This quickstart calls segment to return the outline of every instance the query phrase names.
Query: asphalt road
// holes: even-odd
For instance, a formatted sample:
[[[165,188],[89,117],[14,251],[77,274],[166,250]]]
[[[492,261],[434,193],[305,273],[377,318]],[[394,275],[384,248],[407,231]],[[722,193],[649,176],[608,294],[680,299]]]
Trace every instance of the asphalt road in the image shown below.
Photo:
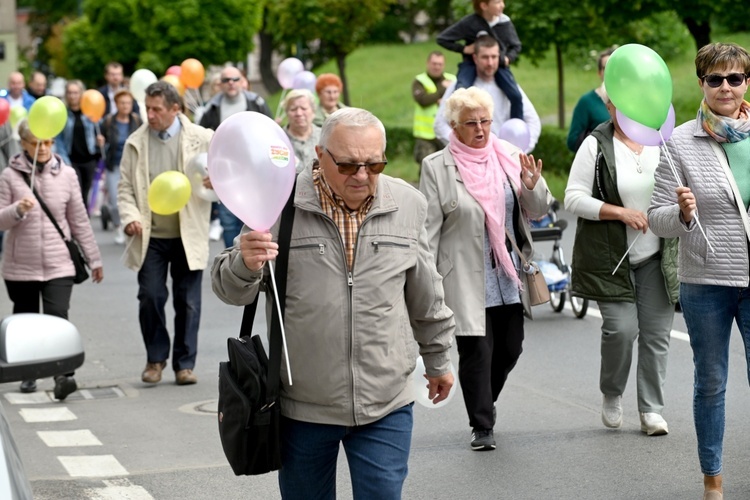
[[[224,459],[215,418],[218,363],[226,358],[226,338],[238,333],[241,310],[221,303],[211,292],[208,273],[204,274],[204,292],[196,386],[176,387],[172,372],[166,370],[163,382],[151,388],[139,381],[146,358],[137,322],[136,275],[121,264],[121,248],[112,243],[113,234],[102,232],[98,220],[93,220],[105,261],[105,281],[97,286],[90,282],[75,287],[71,315],[85,340],[86,362],[76,375],[81,390],[62,403],[51,400],[52,380],[42,380],[35,400],[18,399],[17,384],[0,385],[0,399],[7,414],[37,499],[272,499],[279,498],[275,473],[257,477],[235,477]],[[648,437],[640,433],[633,372],[624,397],[625,419],[621,430],[608,430],[601,423],[598,385],[600,320],[594,303],[584,319],[578,319],[568,310],[555,314],[547,305],[536,307],[534,321],[527,322],[524,352],[498,401],[497,451],[480,453],[470,451],[468,422],[460,393],[447,405],[437,410],[416,406],[410,469],[403,496],[412,499],[696,499],[702,497],[702,477],[699,472],[692,418],[692,358],[681,316],[676,315],[666,388],[667,406],[664,413],[671,432],[665,437]],[[746,432],[750,403],[743,347],[737,334],[731,347],[725,450],[725,499],[750,498],[750,435]],[[352,498],[343,451],[339,459],[338,497]],[[4,289],[0,290],[0,315],[10,314],[11,307]],[[564,234],[566,258],[571,256],[573,225]],[[212,255],[222,250],[218,242],[211,242]],[[543,242],[538,250],[548,253],[550,245]]]

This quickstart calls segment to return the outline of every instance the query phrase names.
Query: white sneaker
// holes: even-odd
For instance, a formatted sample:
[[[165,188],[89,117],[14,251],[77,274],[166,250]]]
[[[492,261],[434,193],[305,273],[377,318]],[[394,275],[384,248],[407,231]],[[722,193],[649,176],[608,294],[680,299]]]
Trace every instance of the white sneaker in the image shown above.
[[[668,424],[660,414],[651,412],[640,413],[641,431],[650,436],[664,435],[668,434]]]
[[[605,426],[611,428],[620,428],[623,420],[623,413],[621,401],[622,397],[621,395],[615,396],[603,395],[602,412],[602,421]]]
[[[126,241],[126,240],[123,228],[120,226],[118,226],[115,231],[114,242],[118,245],[124,245]]]
[[[209,239],[212,241],[217,241],[221,238],[223,233],[223,229],[218,218],[211,221],[209,231]]]

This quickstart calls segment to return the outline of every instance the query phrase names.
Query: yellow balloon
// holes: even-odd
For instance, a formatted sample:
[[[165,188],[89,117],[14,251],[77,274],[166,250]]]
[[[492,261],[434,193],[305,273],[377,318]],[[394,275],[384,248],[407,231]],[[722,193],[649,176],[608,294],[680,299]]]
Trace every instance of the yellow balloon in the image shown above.
[[[35,101],[32,105],[28,114],[28,122],[30,130],[35,137],[42,140],[46,140],[51,139],[58,135],[65,127],[67,120],[67,110],[64,103],[58,98],[54,96],[44,96]]]
[[[17,125],[23,118],[27,116],[27,111],[23,106],[17,105],[10,108],[10,118],[9,116],[11,127],[15,128]]]
[[[168,74],[161,78],[162,81],[166,81],[174,86],[180,96],[184,96],[185,92],[185,87],[181,80],[176,75]]]
[[[191,195],[191,186],[188,177],[183,173],[176,171],[168,171],[160,174],[153,180],[149,188],[148,195],[148,200],[149,206],[154,213],[161,215],[170,215],[179,212],[187,203]]]

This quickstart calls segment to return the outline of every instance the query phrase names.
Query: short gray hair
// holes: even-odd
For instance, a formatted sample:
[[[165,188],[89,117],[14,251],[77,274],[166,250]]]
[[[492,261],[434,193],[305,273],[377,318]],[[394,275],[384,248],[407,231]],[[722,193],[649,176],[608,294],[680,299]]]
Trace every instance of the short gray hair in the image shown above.
[[[448,122],[454,125],[458,123],[460,113],[465,109],[474,110],[484,108],[492,118],[494,110],[494,103],[489,93],[476,87],[470,87],[465,89],[459,89],[452,93],[446,103],[444,114]]]
[[[314,96],[310,90],[304,89],[294,89],[289,92],[286,96],[283,102],[283,107],[286,111],[295,100],[303,97],[308,99],[311,107],[314,112],[316,108],[316,105]]]
[[[176,103],[182,110],[182,100],[176,88],[171,84],[165,81],[161,80],[149,85],[145,91],[146,96],[152,97],[163,96],[166,105],[169,109]]]
[[[337,110],[324,121],[318,145],[323,149],[327,149],[328,142],[333,131],[338,125],[347,128],[364,128],[373,127],[378,129],[381,133],[384,153],[386,148],[386,135],[384,125],[375,115],[368,111],[363,109],[351,107],[348,107]]]
[[[30,141],[30,139],[37,139],[31,131],[27,118],[22,118],[18,123],[18,127],[17,131],[19,136],[22,140]]]

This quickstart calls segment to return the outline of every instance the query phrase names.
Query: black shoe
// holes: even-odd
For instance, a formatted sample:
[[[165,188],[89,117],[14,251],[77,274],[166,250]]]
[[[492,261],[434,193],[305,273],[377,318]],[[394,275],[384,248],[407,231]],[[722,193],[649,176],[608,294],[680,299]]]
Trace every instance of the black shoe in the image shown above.
[[[54,394],[55,399],[62,401],[69,395],[77,390],[77,384],[75,380],[72,376],[59,375],[54,377],[55,381]]]
[[[20,392],[23,393],[32,393],[36,391],[37,389],[37,385],[35,380],[26,380],[21,382],[20,387]]]
[[[472,433],[471,442],[471,448],[475,451],[488,451],[496,449],[496,444],[494,438],[494,434],[492,429],[487,430],[481,429],[474,429]]]

